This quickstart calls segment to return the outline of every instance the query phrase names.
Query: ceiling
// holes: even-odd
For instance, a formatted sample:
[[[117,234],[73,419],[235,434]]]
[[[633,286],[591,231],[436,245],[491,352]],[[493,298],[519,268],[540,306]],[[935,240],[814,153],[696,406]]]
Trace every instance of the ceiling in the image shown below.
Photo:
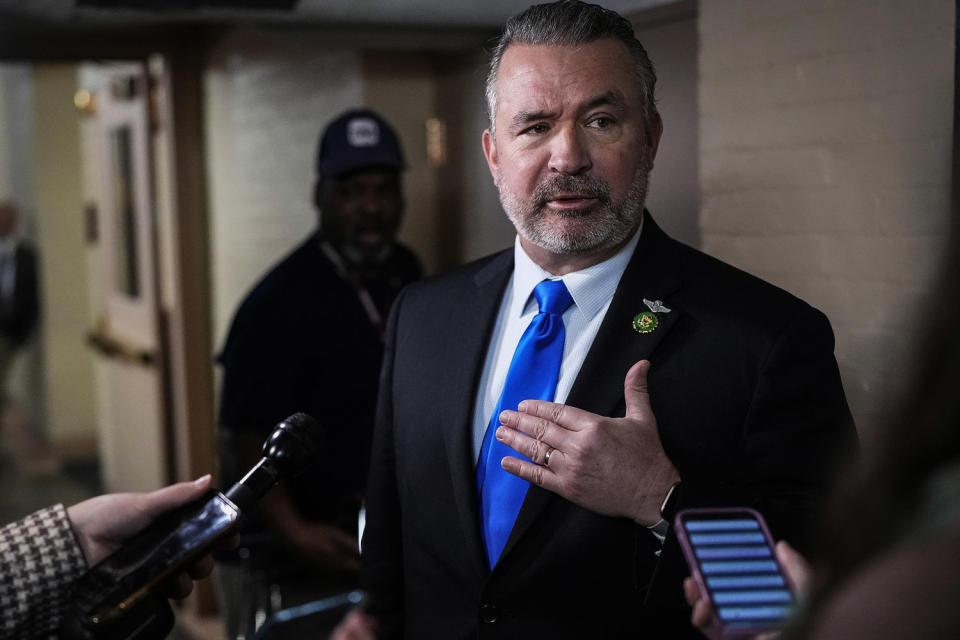
[[[330,25],[426,27],[448,26],[462,28],[497,28],[510,16],[530,5],[530,0],[290,0],[274,0],[280,4],[295,5],[293,11],[248,9],[256,0],[171,0],[167,2],[143,0],[11,0],[0,0],[0,22],[12,15],[32,19],[70,25],[151,24],[173,21],[199,23],[249,22],[292,23],[307,25]],[[600,0],[603,5],[624,14],[669,4],[674,0]],[[175,6],[179,9],[124,9],[91,7],[91,5]],[[227,3],[233,8],[219,8]],[[193,5],[201,8],[186,9]]]

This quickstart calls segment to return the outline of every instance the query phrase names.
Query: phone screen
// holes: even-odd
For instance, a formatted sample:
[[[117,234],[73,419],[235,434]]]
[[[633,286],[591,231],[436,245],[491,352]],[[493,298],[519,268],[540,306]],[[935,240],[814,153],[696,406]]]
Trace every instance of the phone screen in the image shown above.
[[[76,590],[87,620],[94,625],[106,622],[128,608],[154,585],[185,566],[208,549],[214,541],[227,534],[239,519],[238,508],[220,493],[210,491],[205,497],[171,513],[125,544],[117,551],[84,575]]]
[[[676,515],[678,536],[695,578],[711,600],[720,626],[732,630],[747,629],[756,631],[781,627],[792,611],[795,601],[787,579],[775,556],[772,540],[760,514],[751,509],[684,510]]]

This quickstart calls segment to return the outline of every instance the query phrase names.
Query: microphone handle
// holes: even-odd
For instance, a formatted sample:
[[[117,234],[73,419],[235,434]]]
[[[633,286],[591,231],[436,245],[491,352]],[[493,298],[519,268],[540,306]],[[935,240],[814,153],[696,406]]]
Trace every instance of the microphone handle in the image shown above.
[[[271,489],[280,479],[279,471],[269,458],[264,457],[238,482],[225,493],[226,497],[237,506],[242,514],[253,508],[259,499]]]

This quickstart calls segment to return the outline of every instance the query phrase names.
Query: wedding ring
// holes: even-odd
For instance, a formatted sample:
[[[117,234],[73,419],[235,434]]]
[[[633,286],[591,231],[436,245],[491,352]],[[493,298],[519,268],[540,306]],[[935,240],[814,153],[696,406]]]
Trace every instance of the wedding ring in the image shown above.
[[[544,466],[549,466],[549,461],[550,463],[551,456],[554,450],[553,448],[548,447],[548,448],[544,456]]]

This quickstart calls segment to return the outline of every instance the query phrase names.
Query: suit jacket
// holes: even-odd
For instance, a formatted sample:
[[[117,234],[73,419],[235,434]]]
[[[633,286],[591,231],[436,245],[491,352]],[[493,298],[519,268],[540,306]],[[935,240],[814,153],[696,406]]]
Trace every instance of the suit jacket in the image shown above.
[[[407,289],[397,301],[389,325],[367,499],[367,527],[363,541],[364,582],[380,608],[385,631],[412,638],[545,638],[694,637],[680,586],[687,569],[671,532],[662,548],[651,532],[627,519],[599,515],[532,485],[499,562],[490,572],[483,552],[471,438],[473,404],[499,302],[514,265],[508,250]],[[766,515],[775,534],[801,544],[812,510],[830,482],[830,460],[855,446],[855,437],[833,352],[833,335],[825,316],[794,296],[667,237],[648,215],[636,249],[566,403],[605,416],[624,416],[623,381],[628,368],[640,359],[650,359],[649,392],[664,449],[682,475],[677,507],[750,504]],[[646,300],[661,300],[666,307],[654,332],[640,335],[630,325]]]
[[[14,251],[13,257],[16,267],[13,290],[9,300],[0,302],[0,334],[7,338],[12,346],[17,347],[23,344],[29,338],[36,326],[39,314],[38,279],[36,254],[32,248],[20,241]]]

